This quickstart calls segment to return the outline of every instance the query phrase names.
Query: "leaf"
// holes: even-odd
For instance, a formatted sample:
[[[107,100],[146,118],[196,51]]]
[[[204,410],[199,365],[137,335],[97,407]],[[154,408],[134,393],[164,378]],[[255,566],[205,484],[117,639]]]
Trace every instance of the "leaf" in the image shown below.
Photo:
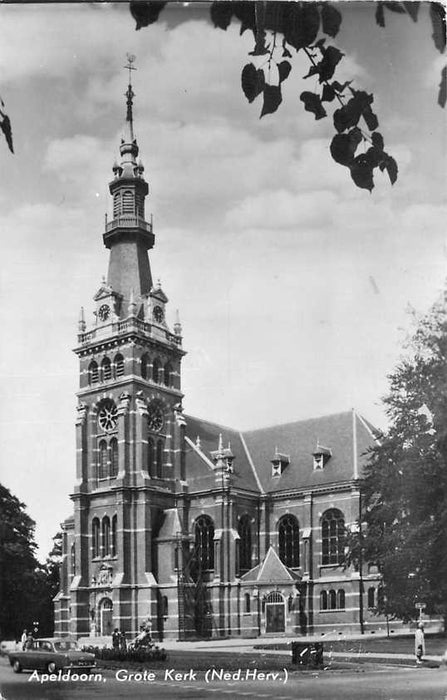
[[[439,85],[438,103],[441,107],[445,107],[447,99],[447,66],[444,66],[441,73],[441,81]]]
[[[281,89],[280,86],[274,86],[266,84],[264,88],[264,101],[262,111],[260,117],[262,118],[264,115],[275,112],[282,101]]]
[[[373,146],[383,151],[384,147],[384,143],[382,135],[378,132],[376,132],[372,134],[372,142]]]
[[[220,0],[212,3],[210,10],[210,16],[215,28],[219,28],[223,30],[227,29],[231,22],[233,14],[233,3]]]
[[[246,97],[251,104],[254,100],[264,89],[265,82],[264,73],[261,69],[256,69],[253,63],[246,64],[242,70],[241,81],[242,89]]]
[[[11,153],[14,153],[13,147],[12,132],[10,120],[7,114],[0,113],[4,116],[0,123],[0,127],[4,135]]]
[[[373,111],[372,111],[370,106],[368,106],[363,109],[362,115],[370,131],[374,131],[378,127],[379,123],[377,117]]]
[[[304,104],[305,110],[310,112],[314,114],[316,120],[320,119],[325,117],[327,113],[322,105],[320,96],[314,93],[305,91],[300,94],[300,99]]]
[[[346,88],[347,87],[351,85],[352,81],[347,81],[342,85],[337,81],[333,81],[331,85],[338,94],[342,94]]]
[[[157,21],[161,11],[167,3],[153,0],[154,1],[143,2],[136,0],[131,0],[129,8],[132,15],[136,22],[136,30],[138,30],[142,27],[145,27]]]
[[[241,22],[240,34],[242,35],[249,28],[255,35],[256,31],[256,22],[255,3],[252,2],[248,1],[234,2],[231,3],[235,17]]]
[[[322,31],[329,36],[334,37],[338,34],[342,20],[342,16],[340,12],[332,5],[328,3],[323,3],[321,14],[322,18]]]
[[[350,168],[351,176],[357,187],[367,189],[371,192],[374,187],[373,174],[373,169],[364,153],[355,158]]]
[[[277,65],[279,74],[279,78],[280,82],[282,82],[287,79],[289,75],[291,70],[291,66],[290,62],[286,61],[283,61],[278,64]]]
[[[336,95],[336,91],[334,90],[333,86],[329,84],[325,84],[323,88],[322,97],[321,96],[322,101],[326,101],[330,102],[334,100]]]
[[[384,7],[382,2],[378,2],[376,9],[375,18],[377,24],[381,27],[385,27],[384,11]]]
[[[321,83],[331,79],[335,71],[336,66],[340,62],[344,55],[340,50],[333,46],[329,46],[325,49],[322,49],[323,53],[323,57],[319,64],[320,69],[319,71],[320,75],[319,82]]]
[[[318,34],[320,23],[320,16],[317,8],[316,3],[310,2],[299,3],[295,2],[289,2],[286,15],[285,14],[284,33],[286,41],[297,50],[313,44]]]
[[[433,31],[432,37],[435,45],[439,52],[443,53],[446,46],[446,34],[445,30],[446,16],[446,12],[440,3],[430,2],[430,15]]]
[[[347,134],[336,134],[332,140],[330,147],[330,151],[333,159],[338,163],[342,165],[349,166],[353,163],[355,152],[359,143],[362,141],[362,136],[360,130],[356,127]]]
[[[405,13],[405,10],[401,3],[397,2],[385,2],[384,5],[386,8],[396,13],[403,14]]]
[[[420,4],[421,3],[416,1],[414,2],[405,2],[404,0],[403,5],[413,21],[415,22],[417,21]]]
[[[260,56],[267,54],[269,52],[266,46],[265,39],[266,41],[266,35],[265,31],[260,29],[256,33],[255,47],[253,51],[249,52],[249,55]]]
[[[385,153],[384,152],[384,156],[385,156],[379,166],[381,171],[386,169],[391,183],[392,185],[396,182],[398,174],[398,167],[396,162],[394,158]]]

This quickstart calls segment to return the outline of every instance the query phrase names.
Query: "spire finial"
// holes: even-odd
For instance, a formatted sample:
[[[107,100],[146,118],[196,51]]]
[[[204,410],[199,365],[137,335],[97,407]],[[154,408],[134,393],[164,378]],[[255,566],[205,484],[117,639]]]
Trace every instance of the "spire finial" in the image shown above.
[[[123,67],[129,71],[129,79],[128,88],[126,92],[127,103],[127,107],[126,120],[129,124],[131,143],[134,139],[133,128],[133,113],[132,109],[133,103],[133,98],[135,95],[132,89],[131,71],[136,69],[133,65],[136,58],[134,54],[126,53],[127,60],[127,64]]]

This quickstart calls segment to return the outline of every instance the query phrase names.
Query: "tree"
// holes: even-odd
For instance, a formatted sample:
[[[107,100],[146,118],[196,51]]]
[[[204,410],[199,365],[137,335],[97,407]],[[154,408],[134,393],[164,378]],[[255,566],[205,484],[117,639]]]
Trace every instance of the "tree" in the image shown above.
[[[55,561],[52,557],[54,548],[46,565],[42,566],[35,556],[36,544],[34,539],[35,523],[26,512],[26,506],[4,486],[0,486],[0,638],[18,638],[25,627],[31,631],[34,622],[38,622],[39,634],[51,634],[54,626],[53,617],[52,600],[58,589],[58,574],[55,569]]]
[[[378,611],[408,621],[417,617],[416,603],[426,603],[426,613],[443,615],[447,622],[447,328],[447,288],[442,297],[427,314],[417,321],[416,330],[407,343],[405,355],[391,375],[389,394],[384,400],[391,426],[373,449],[362,486],[364,526],[350,537],[350,559],[355,561],[362,554],[366,560],[376,564],[383,577],[384,595],[378,605]]]
[[[241,34],[248,30],[253,33],[254,43],[250,62],[243,67],[241,79],[242,90],[250,103],[262,94],[264,100],[260,117],[276,112],[282,101],[281,86],[291,73],[293,66],[293,56],[302,51],[309,60],[309,71],[305,78],[316,76],[320,88],[302,92],[300,98],[305,110],[313,114],[316,120],[326,117],[328,108],[334,105],[333,118],[335,133],[330,145],[331,156],[338,163],[348,168],[352,179],[357,187],[372,190],[374,186],[374,170],[386,171],[392,185],[399,175],[396,160],[386,152],[383,136],[378,130],[379,121],[372,108],[374,97],[366,91],[352,87],[352,81],[341,83],[334,78],[336,70],[344,55],[331,41],[338,35],[343,18],[342,11],[328,2],[256,1],[240,2],[219,0],[212,3],[210,9],[211,19],[215,27],[226,30],[232,21],[239,22]],[[130,10],[136,22],[136,30],[148,26],[157,20],[167,2],[132,0]],[[421,2],[376,2],[375,19],[380,28],[385,26],[385,18],[388,11],[401,14],[417,22]],[[430,14],[435,47],[443,54],[446,46],[445,25],[445,11],[441,3],[424,3]],[[438,102],[444,107],[447,99],[447,70],[445,66],[441,75]]]

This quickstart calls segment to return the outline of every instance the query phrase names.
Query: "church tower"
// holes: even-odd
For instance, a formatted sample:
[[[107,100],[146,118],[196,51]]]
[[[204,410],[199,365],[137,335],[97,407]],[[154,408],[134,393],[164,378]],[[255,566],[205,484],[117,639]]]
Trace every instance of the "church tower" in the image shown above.
[[[148,252],[154,245],[152,217],[148,220],[145,209],[149,188],[145,179],[133,122],[133,92],[131,79],[134,57],[128,55],[129,82],[126,94],[126,118],[119,159],[113,166],[113,178],[109,185],[114,215],[106,220],[103,242],[109,253],[108,273],[94,296],[95,307],[92,322],[88,324],[81,309],[76,353],[80,363],[80,383],[77,412],[77,478],[73,493],[74,517],[65,523],[64,544],[68,559],[66,580],[56,601],[56,632],[78,636],[106,636],[117,626],[131,637],[144,619],[155,618],[158,603],[156,581],[158,563],[154,537],[159,528],[163,512],[173,507],[176,490],[183,479],[181,453],[181,361],[183,357],[181,327],[177,317],[172,330],[168,325],[166,312],[168,300],[159,282],[153,282]]]

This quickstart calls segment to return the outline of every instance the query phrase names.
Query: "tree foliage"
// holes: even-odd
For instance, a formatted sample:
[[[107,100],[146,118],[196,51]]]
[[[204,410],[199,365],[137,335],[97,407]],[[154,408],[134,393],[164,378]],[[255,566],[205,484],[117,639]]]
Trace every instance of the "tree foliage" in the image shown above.
[[[0,638],[18,638],[25,627],[31,631],[34,622],[39,622],[39,633],[51,635],[53,628],[53,617],[52,600],[58,588],[58,574],[47,565],[41,565],[35,556],[36,544],[34,540],[35,523],[26,512],[26,506],[4,486],[0,485]]]
[[[416,618],[415,602],[426,603],[426,613],[442,614],[447,619],[447,333],[447,290],[429,313],[418,321],[414,334],[407,344],[406,354],[390,377],[390,392],[384,400],[391,427],[373,450],[362,488],[366,529],[351,540],[351,556],[357,553],[360,545],[365,559],[376,564],[383,577],[385,597],[379,605],[379,611],[407,620]]]
[[[218,0],[210,5],[211,19],[215,27],[226,30],[233,21],[240,25],[240,35],[248,30],[253,33],[254,45],[250,53],[251,59],[242,69],[241,82],[242,89],[249,103],[262,96],[261,117],[276,112],[282,101],[282,86],[292,71],[294,55],[301,51],[308,57],[309,70],[305,78],[317,78],[318,82],[313,88],[302,92],[299,97],[305,110],[313,114],[316,120],[325,118],[331,108],[335,132],[330,145],[330,153],[336,162],[348,168],[352,179],[357,187],[373,191],[375,170],[386,172],[392,185],[397,181],[398,169],[396,161],[386,151],[382,134],[378,131],[379,121],[372,107],[375,98],[366,91],[351,87],[352,80],[341,84],[335,78],[336,70],[345,55],[331,42],[338,34],[343,21],[342,11],[328,2],[261,1],[243,2]],[[375,19],[380,28],[385,26],[387,12],[399,13],[417,21],[421,2],[377,2]],[[136,21],[136,29],[146,27],[157,20],[166,2],[144,2],[133,0],[130,4],[130,10]],[[445,10],[440,3],[425,3],[429,9],[435,47],[443,54],[445,50]],[[438,103],[442,106],[446,104],[446,68],[441,75]]]

